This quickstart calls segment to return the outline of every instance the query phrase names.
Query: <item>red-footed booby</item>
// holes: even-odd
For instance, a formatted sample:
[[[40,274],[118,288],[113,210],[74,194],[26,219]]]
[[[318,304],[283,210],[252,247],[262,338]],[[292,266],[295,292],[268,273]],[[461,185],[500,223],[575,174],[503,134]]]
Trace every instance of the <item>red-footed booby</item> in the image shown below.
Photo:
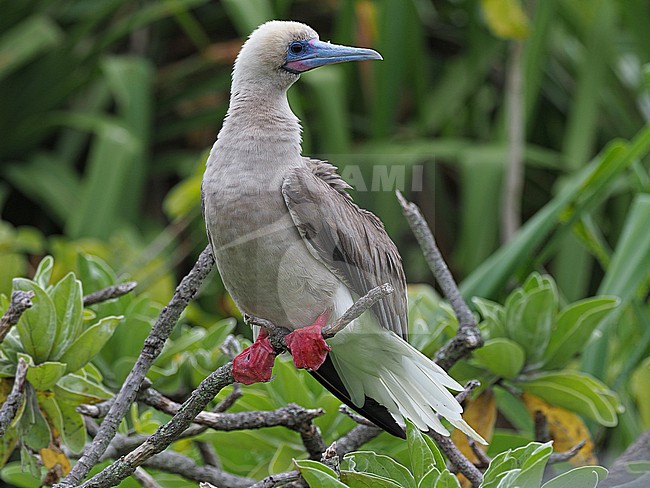
[[[224,123],[208,159],[202,186],[203,212],[216,263],[227,291],[244,314],[293,330],[285,337],[296,367],[308,369],[314,377],[340,399],[390,433],[404,438],[404,418],[408,418],[419,428],[449,435],[439,416],[480,442],[486,442],[461,418],[462,408],[448,389],[461,390],[461,385],[407,342],[407,307],[406,282],[399,253],[378,218],[354,203],[346,190],[350,188],[336,173],[336,168],[328,163],[301,156],[301,126],[288,104],[286,92],[302,73],[316,67],[339,62],[382,59],[375,50],[335,45],[320,41],[314,29],[298,22],[270,21],[255,30],[243,46],[234,64],[230,104]],[[266,332],[262,328],[253,344],[232,361],[234,380],[246,384],[269,380],[275,356]],[[395,291],[326,342],[321,335],[321,328],[339,318],[358,298],[384,282],[392,285]]]

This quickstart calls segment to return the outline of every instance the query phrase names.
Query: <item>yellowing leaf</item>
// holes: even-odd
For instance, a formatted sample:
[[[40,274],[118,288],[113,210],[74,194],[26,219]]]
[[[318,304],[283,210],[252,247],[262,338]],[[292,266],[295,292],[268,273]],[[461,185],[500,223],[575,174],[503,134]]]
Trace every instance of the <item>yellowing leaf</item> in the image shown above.
[[[585,446],[574,456],[569,461],[572,465],[579,466],[594,465],[598,463],[594,450],[594,446],[589,432],[581,418],[572,412],[563,408],[554,406],[534,395],[527,393],[523,393],[522,399],[528,411],[529,411],[533,417],[538,410],[546,417],[550,436],[554,442],[553,447],[555,452],[563,452],[572,448],[582,440],[586,441]]]
[[[490,442],[493,434],[497,414],[496,403],[494,393],[490,390],[486,390],[475,399],[467,401],[463,415],[463,419],[468,423],[485,439]],[[478,460],[468,443],[467,436],[458,429],[455,429],[452,433],[451,438],[453,442],[459,449],[471,462],[476,463]],[[458,475],[462,488],[468,488],[472,485],[464,476]]]
[[[59,449],[51,446],[51,447],[41,449],[40,454],[43,464],[48,471],[59,465],[61,469],[61,474],[64,476],[70,472],[71,467],[70,462],[63,452]]]
[[[521,4],[519,0],[481,0],[481,4],[486,18],[487,23],[490,29],[496,36],[507,39],[515,39],[519,40],[525,38],[528,34],[528,19],[522,8]]]

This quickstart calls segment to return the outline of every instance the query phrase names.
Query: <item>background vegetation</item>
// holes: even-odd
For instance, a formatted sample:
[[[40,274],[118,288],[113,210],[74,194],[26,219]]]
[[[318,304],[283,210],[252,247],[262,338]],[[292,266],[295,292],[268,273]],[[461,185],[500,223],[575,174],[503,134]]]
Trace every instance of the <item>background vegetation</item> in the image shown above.
[[[560,403],[586,421],[599,462],[607,465],[650,425],[650,310],[647,298],[650,273],[650,159],[650,11],[645,0],[545,0],[522,2],[502,0],[333,0],[318,2],[299,0],[95,0],[3,0],[0,19],[0,293],[10,295],[13,277],[33,277],[44,255],[54,256],[53,266],[33,279],[44,291],[74,270],[86,293],[128,278],[138,281],[137,295],[99,306],[85,321],[87,327],[101,321],[114,332],[85,375],[98,401],[120,385],[135,360],[153,319],[206,243],[198,202],[204,162],[227,108],[231,65],[243,40],[254,27],[273,17],[307,22],[332,42],[373,47],[383,54],[384,62],[334,66],[306,74],[290,93],[291,106],[304,122],[304,153],[330,159],[356,187],[355,201],[379,214],[403,254],[410,283],[431,283],[431,276],[401,214],[393,192],[396,185],[421,206],[467,298],[483,297],[475,302],[494,351],[458,366],[457,376],[480,379],[496,398],[493,455],[533,440],[532,424],[517,381],[558,370],[597,379],[609,403],[590,416],[578,407]],[[150,377],[158,389],[180,400],[225,358],[217,348],[230,331],[248,335],[234,307],[215,275],[185,317]],[[550,339],[512,335],[502,314],[526,319],[511,292],[526,283],[519,295],[538,291],[558,311],[588,296],[608,295],[596,304],[606,308],[585,334],[566,339],[576,346],[550,368]],[[219,447],[225,470],[254,478],[287,469],[303,450],[294,433],[275,430],[203,434]],[[308,377],[281,362],[274,383],[248,388],[236,409],[272,409],[293,401],[305,407],[323,406],[329,413],[317,421],[329,441],[354,425],[336,413],[336,402]],[[450,331],[435,294],[428,285],[413,286],[412,326],[416,343],[432,354]],[[30,486],[16,465],[15,439],[4,440],[2,478],[12,486]],[[165,416],[145,408],[134,411],[128,427],[149,433]],[[521,230],[509,233],[502,201],[521,202]],[[407,448],[383,435],[370,448],[404,459]],[[523,192],[505,183],[514,170],[524,172]],[[505,366],[494,359],[504,353],[522,359]],[[13,367],[24,344],[5,356]],[[539,388],[524,390],[558,405]],[[7,365],[5,390],[15,372]],[[397,177],[380,180],[378,170]],[[43,353],[35,364],[54,359]],[[175,448],[192,454],[191,444]],[[547,324],[560,322],[553,312]]]

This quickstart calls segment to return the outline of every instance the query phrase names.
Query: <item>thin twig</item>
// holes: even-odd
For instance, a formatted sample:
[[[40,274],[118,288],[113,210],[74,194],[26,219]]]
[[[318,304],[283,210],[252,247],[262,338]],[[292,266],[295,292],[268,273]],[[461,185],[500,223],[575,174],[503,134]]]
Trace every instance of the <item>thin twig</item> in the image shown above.
[[[27,362],[21,357],[18,362],[13,386],[11,392],[2,406],[0,410],[0,438],[4,435],[7,429],[15,417],[23,400],[26,383],[26,376],[28,368]]]
[[[394,292],[393,286],[388,283],[386,283],[372,289],[365,295],[359,299],[340,317],[331,325],[322,329],[322,334],[325,339],[329,339],[342,330],[351,322],[357,318],[379,301]]]
[[[97,462],[115,434],[118,426],[128,411],[146,374],[154,360],[158,357],[165,343],[182,312],[194,297],[203,281],[213,267],[214,262],[210,245],[201,254],[195,265],[188,275],[181,282],[168,305],[164,308],[155,323],[133,368],[116,397],[115,401],[105,418],[96,437],[91,444],[87,446],[82,456],[65,479],[58,486],[62,488],[70,488],[79,484]]]
[[[134,472],[133,476],[143,488],[162,488],[153,477],[146,471],[142,467],[138,467]]]
[[[551,454],[548,461],[549,464],[554,464],[567,461],[576,455],[586,444],[586,440],[583,439],[577,444],[571,448],[566,451],[554,453]]]
[[[249,486],[249,488],[274,488],[299,479],[300,475],[299,471],[295,470],[287,472],[273,475],[271,475]]]
[[[480,381],[476,380],[469,380],[466,384],[463,390],[454,396],[456,400],[460,405],[465,401],[471,392],[480,386]]]
[[[34,292],[17,290],[12,293],[9,306],[0,319],[0,343],[2,343],[4,339],[13,326],[17,324],[22,314],[33,305],[31,300],[34,296]]]
[[[339,412],[349,417],[358,424],[373,427],[377,426],[372,422],[361,415],[353,411],[351,408],[344,404],[339,407]]]
[[[112,299],[120,297],[130,292],[137,287],[138,283],[133,281],[107,287],[89,294],[83,297],[83,303],[84,307],[92,305]]]
[[[437,444],[449,460],[449,462],[457,468],[459,472],[463,474],[470,482],[474,488],[478,488],[483,480],[483,476],[479,469],[466,458],[459,450],[451,440],[451,438],[438,433],[432,430],[429,430],[428,435],[435,440]]]
[[[414,203],[408,203],[398,190],[397,197],[402,207],[403,213],[418,241],[427,262],[445,296],[451,305],[459,322],[458,330],[454,338],[450,341],[437,352],[434,359],[443,369],[448,370],[460,359],[465,357],[474,349],[480,347],[483,343],[475,318],[461,295],[457,285],[437,246],[433,235],[419,209]]]
[[[217,453],[213,447],[209,442],[203,441],[195,441],[195,445],[196,445],[198,449],[204,464],[218,468],[221,468],[221,463]]]
[[[478,444],[474,439],[468,437],[468,442],[469,446],[476,457],[478,461],[477,467],[481,469],[486,469],[489,465],[491,461],[489,457],[485,452]]]
[[[255,429],[282,425],[296,431],[303,427],[303,424],[324,413],[323,409],[305,409],[293,403],[286,406],[272,411],[248,411],[236,413],[217,413],[201,411],[194,417],[193,422],[204,425],[219,431],[228,431],[248,429]],[[170,415],[175,415],[181,410],[182,406],[161,394],[151,387],[138,395],[138,399],[155,408]]]
[[[358,425],[345,435],[336,441],[336,452],[341,457],[348,453],[356,450],[361,446],[376,437],[384,430],[376,426]]]

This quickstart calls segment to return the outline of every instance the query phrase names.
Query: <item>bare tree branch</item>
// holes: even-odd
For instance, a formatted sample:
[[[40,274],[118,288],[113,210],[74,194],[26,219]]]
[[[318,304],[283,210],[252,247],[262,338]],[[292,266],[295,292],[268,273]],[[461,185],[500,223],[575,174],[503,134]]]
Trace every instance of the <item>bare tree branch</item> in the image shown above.
[[[203,281],[213,267],[214,262],[210,246],[207,246],[190,272],[181,282],[177,288],[170,302],[161,312],[144,344],[143,348],[131,372],[128,376],[103,422],[97,435],[91,444],[86,447],[82,456],[65,479],[58,486],[62,488],[70,488],[79,484],[97,462],[116,433],[117,427],[128,411],[146,374],[154,360],[158,357],[165,343],[182,312],[194,297]]]
[[[583,439],[574,446],[568,450],[563,452],[552,453],[548,461],[549,464],[554,464],[567,461],[576,455],[586,444],[586,440]]]
[[[249,488],[273,488],[284,485],[292,481],[298,480],[300,477],[299,471],[296,470],[269,476],[249,486]]]
[[[483,480],[483,476],[479,469],[462,454],[452,441],[450,437],[440,434],[432,430],[429,430],[428,435],[433,438],[449,460],[449,462],[457,468],[459,472],[463,474],[470,482],[474,488],[478,488]]]
[[[12,293],[9,306],[0,319],[0,343],[2,343],[4,339],[13,326],[17,324],[22,314],[33,305],[31,300],[34,296],[34,292],[17,290]]]
[[[361,446],[376,437],[384,430],[376,426],[358,425],[352,429],[352,430],[336,441],[336,452],[341,457],[348,453],[356,450]]]
[[[26,385],[26,376],[28,368],[27,362],[21,357],[18,362],[13,386],[11,392],[2,406],[0,410],[0,438],[4,435],[7,429],[15,417],[23,401],[24,393]]]
[[[137,282],[132,281],[108,287],[89,294],[83,297],[83,303],[84,307],[92,305],[112,299],[121,297],[136,288]]]
[[[483,340],[473,315],[463,298],[454,279],[437,246],[433,235],[419,209],[414,203],[409,203],[398,190],[397,197],[402,207],[403,213],[419,243],[426,260],[445,296],[450,303],[459,322],[459,326],[456,336],[437,352],[434,360],[446,371],[460,359],[467,356],[470,352],[483,345]]]
[[[337,333],[344,329],[348,324],[357,318],[379,301],[394,292],[394,288],[388,282],[372,289],[365,295],[358,300],[340,317],[331,325],[322,330],[322,334],[325,340],[331,338]]]
[[[351,408],[344,404],[339,407],[339,412],[349,417],[353,420],[358,424],[373,427],[377,426],[372,422],[361,415],[352,410]]]
[[[140,484],[144,488],[161,488],[155,479],[146,471],[142,467],[138,467],[134,472],[133,476]]]

